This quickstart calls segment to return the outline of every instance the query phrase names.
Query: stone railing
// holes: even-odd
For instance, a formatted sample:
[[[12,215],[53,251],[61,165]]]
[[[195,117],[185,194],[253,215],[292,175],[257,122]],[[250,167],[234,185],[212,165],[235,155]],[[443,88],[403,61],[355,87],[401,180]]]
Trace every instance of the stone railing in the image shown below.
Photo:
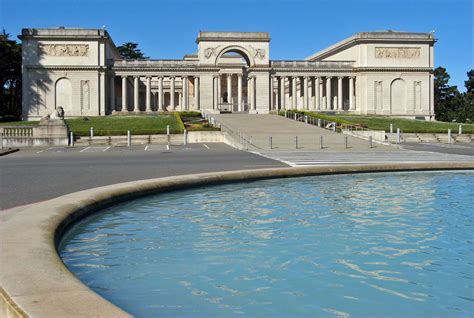
[[[320,62],[312,61],[290,61],[280,60],[278,61],[271,61],[271,67],[280,68],[321,68],[325,69],[336,68],[352,68],[355,62],[349,61],[324,61]]]
[[[0,145],[2,148],[7,147],[20,147],[43,146],[63,146],[68,145],[69,140],[68,137],[68,129],[63,120],[48,120],[40,123],[39,125],[25,126],[0,126]]]
[[[141,67],[151,67],[149,68],[158,67],[194,67],[198,65],[198,61],[180,60],[115,60],[114,63],[114,67],[126,67],[130,68]]]
[[[33,136],[33,127],[31,126],[9,126],[7,127],[0,127],[0,131],[2,132],[4,137],[24,137]]]

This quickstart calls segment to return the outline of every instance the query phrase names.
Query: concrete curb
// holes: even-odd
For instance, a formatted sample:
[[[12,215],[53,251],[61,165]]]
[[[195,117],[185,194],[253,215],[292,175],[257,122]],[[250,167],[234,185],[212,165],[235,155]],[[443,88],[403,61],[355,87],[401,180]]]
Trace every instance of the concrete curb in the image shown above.
[[[19,148],[16,148],[12,149],[4,150],[0,151],[0,157],[3,156],[19,151]]]
[[[0,215],[0,266],[0,316],[13,317],[130,317],[130,315],[92,291],[74,276],[64,265],[57,253],[57,247],[64,233],[77,221],[108,206],[142,196],[207,185],[258,180],[262,179],[334,174],[428,170],[467,170],[474,169],[474,162],[455,163],[437,162],[435,163],[408,163],[328,166],[288,168],[276,168],[195,174],[129,182],[101,187],[73,193],[40,203],[4,211]]]

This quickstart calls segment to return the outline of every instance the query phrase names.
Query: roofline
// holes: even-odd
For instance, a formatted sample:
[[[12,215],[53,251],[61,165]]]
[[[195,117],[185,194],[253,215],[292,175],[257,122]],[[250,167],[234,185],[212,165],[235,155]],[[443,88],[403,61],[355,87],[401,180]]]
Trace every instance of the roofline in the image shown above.
[[[312,55],[305,58],[305,60],[311,61],[319,58],[323,58],[334,53],[339,50],[359,43],[376,42],[391,42],[395,43],[399,42],[408,43],[406,42],[421,43],[434,43],[438,40],[434,38],[434,32],[406,32],[386,31],[381,32],[363,32],[357,33],[341,41],[315,53]]]

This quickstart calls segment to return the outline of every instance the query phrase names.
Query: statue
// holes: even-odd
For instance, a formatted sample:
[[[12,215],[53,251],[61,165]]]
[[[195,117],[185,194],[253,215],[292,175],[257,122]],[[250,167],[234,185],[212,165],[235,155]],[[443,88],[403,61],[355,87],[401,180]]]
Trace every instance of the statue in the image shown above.
[[[60,106],[51,113],[41,118],[40,123],[44,123],[49,121],[52,120],[59,120],[63,121],[64,119],[64,110],[62,106]]]

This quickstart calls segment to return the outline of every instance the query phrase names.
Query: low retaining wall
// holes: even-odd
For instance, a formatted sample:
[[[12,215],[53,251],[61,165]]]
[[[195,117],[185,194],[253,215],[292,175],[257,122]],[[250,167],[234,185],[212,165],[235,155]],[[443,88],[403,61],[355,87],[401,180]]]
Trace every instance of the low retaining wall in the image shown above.
[[[374,141],[385,142],[386,140],[386,135],[385,131],[367,130],[348,130],[344,129],[341,131],[345,134],[367,140],[368,140],[371,136]]]
[[[316,175],[400,171],[474,169],[474,162],[460,163],[415,163],[325,166],[314,167],[278,168],[197,174],[136,181],[96,188],[65,195],[51,200],[6,211],[0,213],[0,258],[1,262],[0,281],[0,316],[7,317],[130,317],[130,315],[92,291],[74,276],[64,265],[57,253],[57,246],[65,232],[77,221],[108,206],[142,196],[201,186],[243,181]]]

